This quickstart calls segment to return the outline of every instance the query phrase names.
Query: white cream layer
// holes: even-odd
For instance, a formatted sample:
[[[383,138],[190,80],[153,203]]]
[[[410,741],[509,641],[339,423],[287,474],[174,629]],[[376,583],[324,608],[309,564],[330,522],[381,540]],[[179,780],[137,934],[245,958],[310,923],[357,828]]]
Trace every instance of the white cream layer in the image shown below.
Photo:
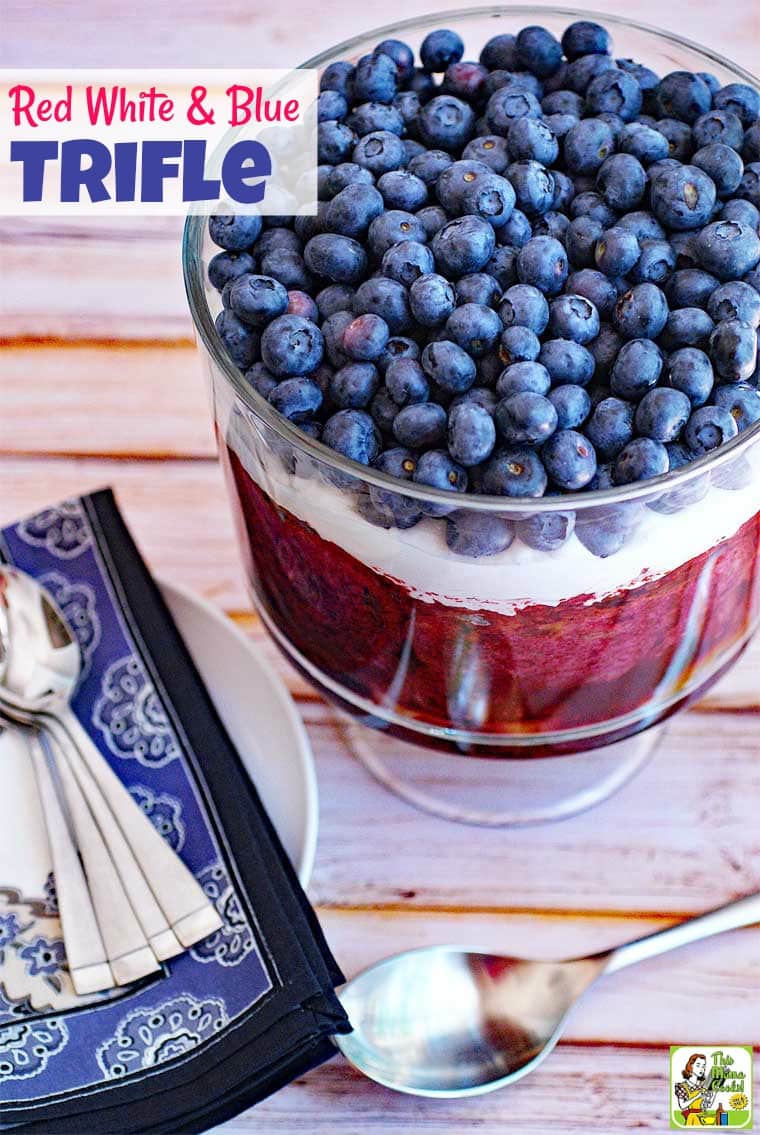
[[[712,485],[703,500],[677,512],[665,515],[644,507],[639,526],[620,551],[604,559],[593,555],[574,535],[559,550],[549,553],[532,549],[517,538],[509,548],[496,556],[473,559],[452,553],[445,543],[445,522],[427,518],[409,530],[385,529],[369,524],[356,511],[352,494],[340,491],[315,475],[291,475],[270,452],[264,469],[251,445],[241,439],[238,425],[233,444],[251,477],[281,506],[313,527],[320,535],[376,571],[403,583],[414,596],[424,601],[509,614],[531,604],[554,605],[577,596],[588,596],[589,603],[623,589],[632,589],[669,572],[729,538],[760,509],[760,452],[756,456],[750,483],[740,490],[728,490]]]

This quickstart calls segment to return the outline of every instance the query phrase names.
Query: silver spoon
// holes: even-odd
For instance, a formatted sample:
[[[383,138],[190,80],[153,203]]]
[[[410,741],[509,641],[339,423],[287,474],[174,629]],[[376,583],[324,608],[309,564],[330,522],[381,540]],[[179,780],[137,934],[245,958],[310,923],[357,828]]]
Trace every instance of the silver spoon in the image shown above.
[[[760,921],[760,893],[605,952],[564,962],[538,961],[485,954],[449,946],[427,947],[402,953],[375,964],[352,979],[338,993],[355,1031],[332,1038],[349,1062],[370,1078],[394,1090],[420,1096],[450,1098],[482,1094],[505,1086],[535,1069],[556,1045],[571,1008],[599,977],[716,934]]]
[[[37,581],[14,568],[0,567],[0,601],[4,601],[8,626],[5,672],[0,683],[0,710],[22,722],[40,725],[50,732],[65,752],[69,768],[83,793],[156,953],[160,957],[170,957],[208,935],[222,926],[220,917],[192,874],[162,838],[102,756],[68,705],[80,678],[79,646],[53,599]]]

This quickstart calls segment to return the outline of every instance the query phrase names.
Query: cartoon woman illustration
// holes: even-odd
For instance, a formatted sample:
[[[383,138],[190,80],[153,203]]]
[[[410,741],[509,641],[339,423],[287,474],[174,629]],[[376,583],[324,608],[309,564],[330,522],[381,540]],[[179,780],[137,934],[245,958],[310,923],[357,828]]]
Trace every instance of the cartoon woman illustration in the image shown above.
[[[704,1113],[712,1106],[716,1094],[706,1083],[707,1062],[705,1054],[693,1053],[689,1058],[682,1072],[684,1079],[675,1085],[675,1095],[687,1126],[716,1126],[716,1119],[714,1115],[709,1116]]]

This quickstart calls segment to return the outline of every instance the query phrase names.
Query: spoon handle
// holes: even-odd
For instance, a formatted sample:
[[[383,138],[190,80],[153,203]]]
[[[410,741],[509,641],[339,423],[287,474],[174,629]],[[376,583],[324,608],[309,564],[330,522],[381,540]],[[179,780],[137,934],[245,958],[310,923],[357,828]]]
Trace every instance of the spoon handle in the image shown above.
[[[184,947],[189,947],[219,929],[222,924],[221,918],[197,881],[153,825],[105,760],[73,713],[67,709],[55,717],[80,753],[89,773],[106,802],[172,929]]]
[[[119,875],[125,891],[151,948],[159,960],[165,960],[183,953],[183,947],[172,930],[127,842],[115,817],[75,746],[62,728],[55,723],[55,729],[59,746],[86,800]]]
[[[760,922],[760,894],[753,894],[732,902],[702,915],[665,928],[652,934],[622,945],[609,953],[609,959],[602,972],[611,973],[644,960],[721,933]]]
[[[56,765],[64,790],[96,915],[116,985],[128,984],[159,969],[159,964],[150,947],[123,888],[118,874],[92,814],[66,759],[62,758]]]
[[[113,988],[115,981],[109,965],[87,884],[41,741],[37,732],[32,729],[29,733],[31,756],[46,825],[52,858],[59,913],[62,926],[68,968],[76,994],[83,995]]]

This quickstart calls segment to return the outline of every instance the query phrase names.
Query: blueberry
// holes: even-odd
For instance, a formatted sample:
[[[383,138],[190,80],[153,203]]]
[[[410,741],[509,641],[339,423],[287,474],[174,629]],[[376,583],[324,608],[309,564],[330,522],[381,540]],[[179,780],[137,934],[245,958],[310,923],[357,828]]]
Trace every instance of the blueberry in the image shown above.
[[[240,277],[254,271],[256,265],[253,258],[246,250],[238,253],[224,251],[217,254],[209,261],[208,268],[209,283],[220,293],[227,283],[233,282]]]
[[[585,431],[594,446],[598,456],[605,461],[613,461],[633,436],[634,409],[630,402],[620,398],[610,397],[601,400],[594,409],[588,422]]]
[[[656,162],[668,160],[669,154],[669,146],[668,141],[660,131],[653,127],[636,121],[625,125],[620,140],[620,150],[625,154],[635,156],[643,166],[649,167]]]
[[[585,94],[592,80],[599,75],[605,72],[617,69],[614,61],[607,56],[594,53],[589,53],[571,61],[564,74],[564,86],[568,89],[580,94]]]
[[[618,67],[633,76],[639,84],[645,96],[650,96],[656,89],[660,82],[660,78],[654,71],[638,62],[631,59],[621,58],[616,61]],[[646,97],[645,101],[647,104],[651,102],[651,98]]]
[[[554,133],[544,120],[526,116],[515,120],[509,128],[507,139],[509,155],[512,161],[527,160],[534,160],[546,166],[551,166],[557,159],[559,152],[559,144]]]
[[[448,318],[445,329],[447,337],[470,354],[474,358],[480,358],[489,351],[498,340],[502,327],[499,317],[492,308],[479,304],[466,304],[457,308]]]
[[[660,342],[665,350],[672,351],[688,346],[700,346],[710,335],[714,326],[712,319],[701,308],[687,307],[671,312],[660,337]]]
[[[684,439],[688,450],[697,457],[704,456],[738,435],[738,426],[736,420],[730,411],[724,407],[705,405],[694,410],[686,425],[684,432]]]
[[[494,307],[502,295],[501,289],[494,277],[484,272],[470,274],[459,279],[456,284],[455,289],[457,303],[461,305],[469,303],[482,304]]]
[[[710,336],[709,351],[715,373],[727,382],[736,382],[749,379],[754,374],[757,364],[757,334],[755,328],[749,324],[737,319],[730,319],[718,323]]]
[[[626,153],[617,153],[605,159],[596,176],[596,186],[607,204],[613,209],[621,213],[635,209],[644,199],[647,186],[647,178],[644,168],[636,157]]]
[[[424,327],[435,327],[443,324],[456,306],[456,296],[453,285],[443,276],[435,273],[428,273],[418,278],[411,286],[409,296],[410,307],[415,320]]]
[[[249,383],[262,397],[267,398],[273,389],[277,386],[278,382],[261,362],[256,362],[245,374],[245,378]]]
[[[480,64],[472,61],[460,61],[452,64],[447,67],[442,84],[442,90],[446,93],[469,102],[476,102],[480,97],[489,71]]]
[[[711,295],[718,287],[719,283],[717,278],[700,269],[681,269],[673,274],[666,284],[664,290],[671,308],[675,309],[687,307],[706,307]]]
[[[636,285],[622,295],[615,307],[612,321],[615,328],[624,339],[644,338],[655,339],[660,335],[668,320],[668,304],[664,293],[653,283],[643,283]]]
[[[491,275],[496,281],[502,291],[507,289],[516,282],[517,274],[517,250],[509,246],[501,246],[496,248],[494,252],[484,267],[484,271]]]
[[[641,88],[635,78],[622,70],[606,70],[596,76],[589,84],[586,90],[586,105],[591,114],[612,113],[620,116],[624,122],[631,122],[641,110],[643,98]]]
[[[611,325],[605,323],[601,327],[599,336],[589,344],[588,348],[592,355],[595,365],[595,375],[599,380],[608,377],[623,341]]]
[[[735,384],[717,386],[714,396],[715,405],[719,408],[726,410],[735,418],[739,432],[747,429],[760,420],[760,393],[753,388]]]
[[[407,170],[392,170],[383,174],[378,180],[377,187],[382,195],[386,208],[414,212],[420,208],[426,203],[428,194],[427,187],[423,181]]]
[[[452,341],[444,340],[429,343],[422,352],[421,362],[426,373],[441,389],[453,394],[461,393],[474,384],[476,373],[475,363],[468,353]]]
[[[637,237],[632,232],[620,227],[613,227],[603,232],[595,247],[595,263],[598,269],[608,276],[614,278],[618,278],[623,276],[634,267],[640,256],[641,250]]]
[[[353,320],[351,312],[344,310],[338,310],[329,315],[323,322],[322,331],[326,354],[331,363],[335,366],[341,366],[349,360],[343,346],[343,338],[345,330]]]
[[[329,90],[321,93],[318,98],[317,105],[317,116],[318,122],[344,119],[348,111],[348,104],[344,95],[336,91]]]
[[[282,415],[291,420],[297,422],[308,418],[318,410],[322,403],[322,392],[317,384],[305,377],[292,377],[281,382],[268,394],[268,400]]]
[[[696,237],[695,246],[699,260],[704,269],[722,280],[734,279],[746,275],[760,260],[760,238],[754,229],[739,222],[720,220],[707,225]]]
[[[379,191],[372,185],[355,182],[340,190],[328,204],[325,220],[330,232],[353,238],[362,237],[367,231],[371,222],[383,212],[383,198]]]
[[[575,514],[570,511],[553,511],[538,513],[517,522],[516,529],[518,536],[526,545],[536,550],[549,552],[557,550],[563,546],[572,535],[575,527]]]
[[[760,161],[760,122],[756,122],[755,124],[747,129],[744,134],[742,150],[742,155],[746,163],[755,163]]]
[[[689,399],[692,407],[696,408],[706,403],[710,397],[714,383],[714,375],[712,365],[706,353],[694,347],[685,347],[673,352],[669,357],[666,370],[666,380],[669,386],[685,394]]]
[[[661,387],[649,391],[643,398],[636,409],[635,418],[636,430],[640,435],[663,443],[677,440],[692,411],[692,405],[687,395],[677,389]]]
[[[387,55],[381,53],[376,55],[366,55],[359,60],[349,81],[348,92],[352,103],[357,104],[373,101],[390,103],[397,90],[398,74],[394,61]]]
[[[257,240],[262,228],[262,221],[259,215],[211,215],[209,219],[208,226],[210,239],[220,247],[231,252],[239,252],[250,247]]]
[[[638,401],[658,382],[663,366],[663,356],[658,346],[651,339],[641,338],[627,341],[621,349],[611,371],[610,384],[613,394],[631,401]]]
[[[513,163],[508,167],[506,174],[513,186],[519,209],[529,217],[537,217],[550,210],[554,200],[555,184],[553,174],[539,162],[532,160],[522,160]]]
[[[589,268],[585,268],[572,274],[567,280],[565,291],[568,296],[573,294],[583,297],[593,304],[601,318],[607,318],[611,313],[618,299],[617,290],[612,282],[600,272]],[[599,334],[599,327],[595,333]]]
[[[546,28],[539,26],[529,26],[520,30],[516,40],[517,54],[522,66],[540,78],[545,78],[555,73],[558,69],[562,60],[562,46]]]
[[[443,273],[454,278],[473,272],[479,271],[489,260],[495,249],[495,238],[492,226],[478,217],[470,216],[462,216],[448,223],[433,237],[431,245],[438,269]]]
[[[343,348],[350,359],[359,362],[370,362],[379,358],[387,343],[389,336],[389,329],[387,323],[380,317],[375,314],[369,313],[357,317],[346,328],[343,335]]]
[[[496,555],[505,550],[512,544],[514,537],[514,529],[507,520],[484,513],[475,512],[471,510],[463,509],[452,512],[446,519],[446,541],[450,550],[457,554],[473,558]]]
[[[700,228],[708,222],[716,202],[716,186],[710,177],[695,165],[685,165],[664,170],[651,182],[650,197],[652,211],[660,222],[667,227],[679,231],[685,231]]]
[[[316,274],[338,283],[356,283],[365,275],[367,264],[366,253],[361,245],[352,238],[331,233],[317,234],[309,240],[304,251],[304,259],[308,268]]]
[[[403,167],[405,155],[403,143],[398,136],[386,130],[379,130],[367,134],[360,138],[351,151],[351,157],[353,162],[366,169],[378,177],[390,170]]]
[[[385,382],[388,392],[398,406],[402,407],[407,405],[427,402],[429,397],[429,385],[421,365],[415,360],[408,358],[400,358],[392,361],[388,366],[385,372]]]
[[[346,161],[352,153],[357,141],[357,134],[345,123],[332,120],[320,122],[317,128],[318,149],[317,154],[319,163],[333,165]]]
[[[542,447],[541,455],[548,477],[559,488],[568,491],[576,491],[588,485],[597,470],[597,460],[593,445],[584,435],[574,430],[561,430],[554,433]]]
[[[374,175],[368,170],[352,162],[343,162],[330,168],[325,185],[326,194],[330,199],[334,197],[349,185],[359,184],[374,185]]]
[[[565,240],[568,256],[573,265],[579,268],[589,268],[595,264],[595,249],[603,231],[603,227],[600,221],[588,215],[583,215],[572,220],[568,227]]]
[[[515,393],[522,392],[532,392],[543,395],[547,394],[551,385],[551,378],[549,372],[544,365],[536,362],[519,362],[507,366],[498,379],[496,386],[496,393],[503,399]]]
[[[557,413],[552,403],[540,394],[525,392],[514,394],[501,400],[496,408],[494,417],[499,430],[504,439],[511,445],[538,445],[546,441],[556,430],[558,422]]]
[[[707,305],[708,314],[717,322],[724,320],[740,320],[756,328],[760,325],[760,294],[747,283],[740,281],[730,281],[719,286],[711,293]]]
[[[276,279],[288,289],[311,290],[313,283],[313,279],[301,255],[293,250],[282,248],[273,248],[262,258],[260,268],[262,274]]]
[[[740,185],[744,171],[744,164],[736,151],[721,143],[712,143],[698,150],[694,155],[692,161],[695,166],[702,169],[711,179],[715,184],[718,197],[724,198],[732,194]]]
[[[414,214],[401,210],[390,210],[374,218],[369,227],[369,246],[376,259],[381,260],[390,247],[396,244],[409,240],[421,243],[426,241],[427,235],[423,224]]]
[[[462,394],[455,397],[450,403],[449,412],[458,406],[470,403],[476,404],[485,410],[493,417],[498,398],[494,390],[484,386],[474,386]]]
[[[371,417],[365,411],[354,409],[344,409],[331,416],[325,424],[322,436],[322,440],[326,445],[345,457],[364,465],[370,465],[379,454],[381,443],[380,434]]]
[[[559,89],[545,95],[541,101],[544,120],[555,115],[560,115],[572,117],[577,121],[583,117],[584,109],[583,99],[580,94],[566,89]]]
[[[499,305],[499,315],[505,327],[518,326],[528,328],[537,335],[542,334],[548,324],[549,316],[549,308],[546,298],[537,287],[527,284],[518,284],[509,288],[504,294]]]
[[[516,198],[515,190],[507,179],[495,173],[478,175],[462,194],[461,204],[463,212],[479,217],[496,228],[503,226],[509,219],[514,209]]]
[[[539,361],[548,371],[555,386],[567,383],[584,386],[590,382],[594,374],[595,364],[594,357],[588,349],[574,341],[560,338],[545,341],[542,345],[539,357]]]
[[[694,149],[691,129],[688,124],[672,118],[660,118],[657,123],[657,128],[668,140],[670,157],[681,163],[687,163]]]
[[[435,264],[432,251],[428,246],[417,241],[405,240],[393,245],[387,249],[382,258],[382,268],[383,274],[408,288],[420,277],[433,272]]]
[[[488,495],[514,497],[539,497],[544,494],[547,484],[547,476],[541,458],[531,449],[516,447],[508,449],[489,461],[484,471],[482,483],[483,491]]]
[[[421,110],[417,119],[416,128],[423,143],[429,148],[440,149],[452,152],[461,150],[473,135],[475,127],[475,115],[468,103],[451,95],[438,95],[429,101]]]
[[[612,47],[612,42],[609,32],[602,26],[594,22],[586,20],[580,20],[569,25],[562,36],[561,45],[567,59],[572,60],[585,55],[610,55]]]
[[[516,37],[509,33],[503,33],[493,37],[487,41],[480,53],[480,62],[489,70],[504,69],[510,71],[519,69],[519,60],[517,52]]]
[[[617,457],[613,466],[613,479],[615,484],[622,485],[638,482],[666,473],[669,469],[669,459],[668,452],[662,443],[647,437],[637,437],[627,443]]]
[[[569,218],[564,214],[552,210],[536,218],[533,225],[533,235],[545,235],[553,237],[563,244],[565,243],[567,231],[569,227]]]
[[[410,90],[401,90],[394,97],[392,105],[400,117],[404,131],[413,129],[416,119],[423,104],[418,93]],[[425,153],[428,152],[424,147],[418,152]]]
[[[760,96],[754,88],[742,83],[730,83],[717,92],[713,99],[713,105],[718,109],[730,111],[738,116],[745,127],[751,126],[760,116]]]
[[[440,175],[453,164],[451,156],[442,150],[427,150],[427,151],[411,159],[408,166],[409,172],[420,178],[429,188],[435,185]]]
[[[516,324],[504,329],[501,335],[498,354],[499,361],[506,367],[519,362],[533,362],[538,359],[541,345],[538,336],[528,328]]]
[[[410,78],[414,70],[414,52],[409,45],[398,39],[390,38],[379,42],[374,50],[373,55],[384,54],[393,59],[399,81],[404,81]]]
[[[576,195],[571,203],[570,210],[572,221],[582,217],[588,217],[593,220],[599,222],[603,229],[611,227],[619,222],[614,211],[610,209],[599,194],[592,190],[588,191],[584,190]],[[580,180],[576,178],[576,186]],[[624,227],[621,223],[620,227]]]
[[[487,134],[476,136],[466,145],[463,151],[463,158],[477,161],[484,164],[494,172],[498,174],[504,173],[510,161],[508,150],[507,139],[498,135]]]
[[[353,303],[353,310],[357,315],[370,313],[378,315],[385,320],[392,335],[401,334],[411,325],[411,314],[409,306],[407,290],[396,281],[382,276],[378,276],[365,281],[356,291]]]
[[[507,138],[511,125],[519,118],[526,116],[537,118],[541,117],[541,105],[536,96],[528,90],[510,85],[499,88],[491,95],[488,101],[485,114],[486,122],[490,132]]]
[[[581,344],[586,344],[598,335],[600,328],[599,314],[593,303],[583,296],[575,294],[564,294],[553,300],[550,306],[550,316],[547,332],[552,338],[569,339]]]
[[[370,362],[351,362],[336,371],[331,378],[328,389],[331,403],[342,409],[365,409],[374,397],[380,384],[377,368]]]
[[[234,313],[245,322],[260,328],[288,309],[288,293],[281,283],[271,277],[248,274],[239,277],[233,282],[230,292],[230,305]]]
[[[567,278],[568,270],[567,252],[560,242],[553,237],[539,236],[531,239],[519,252],[517,259],[517,274],[521,283],[534,286],[546,295],[553,296],[561,292]]]
[[[349,81],[354,71],[354,65],[346,61],[335,61],[327,66],[320,77],[320,91],[329,90],[335,90],[344,95],[347,95]]]
[[[583,387],[573,384],[566,384],[557,387],[549,392],[548,398],[554,408],[557,415],[557,428],[561,430],[578,428],[586,421],[591,410],[591,398]]]
[[[313,322],[317,322],[319,318],[319,310],[315,300],[304,291],[291,289],[287,293],[287,313],[301,316]]]
[[[385,387],[381,387],[370,403],[369,412],[374,422],[384,437],[393,438],[393,427],[400,408],[393,400]]]
[[[687,71],[675,71],[665,76],[661,81],[656,92],[656,99],[662,117],[676,118],[693,126],[699,117],[709,111],[713,101],[710,89],[698,75]]]
[[[453,215],[460,213],[462,197],[467,188],[475,181],[476,177],[491,172],[488,166],[482,162],[473,160],[460,160],[455,162],[450,162],[448,166],[442,170],[435,183],[436,194],[442,206]]]
[[[468,482],[467,471],[453,460],[446,450],[431,449],[419,456],[413,478],[415,482],[440,490],[456,493],[466,493]],[[421,506],[424,512],[431,516],[444,516],[451,510],[447,506],[431,503],[426,503]]]
[[[431,72],[444,72],[450,64],[457,62],[461,59],[464,53],[464,45],[460,36],[454,31],[447,29],[440,29],[431,32],[423,39],[420,49],[420,59],[425,70]]]
[[[496,438],[496,432],[492,416],[486,409],[474,402],[460,404],[450,410],[448,422],[448,449],[452,458],[461,465],[467,467],[481,463],[489,458],[493,450]]]
[[[449,219],[448,215],[442,207],[435,205],[423,207],[415,214],[418,220],[423,225],[428,241],[446,224]]]
[[[569,175],[557,169],[551,169],[551,173],[554,183],[554,194],[552,204],[552,211],[558,211],[565,216],[565,221],[568,225],[570,219],[566,214],[576,194],[575,183]]]
[[[240,319],[230,310],[224,308],[217,316],[215,322],[216,330],[234,363],[243,371],[247,371],[258,358],[260,342],[258,333]]]
[[[744,143],[744,129],[740,119],[732,112],[718,109],[704,114],[697,120],[692,129],[692,137],[695,145],[698,149],[710,146],[715,143],[721,143],[736,151],[741,151]]]
[[[275,376],[284,377],[307,374],[316,369],[322,359],[324,351],[323,335],[318,327],[310,321],[301,317],[287,314],[278,317],[267,326],[263,333],[261,341],[261,352],[264,363]]]

